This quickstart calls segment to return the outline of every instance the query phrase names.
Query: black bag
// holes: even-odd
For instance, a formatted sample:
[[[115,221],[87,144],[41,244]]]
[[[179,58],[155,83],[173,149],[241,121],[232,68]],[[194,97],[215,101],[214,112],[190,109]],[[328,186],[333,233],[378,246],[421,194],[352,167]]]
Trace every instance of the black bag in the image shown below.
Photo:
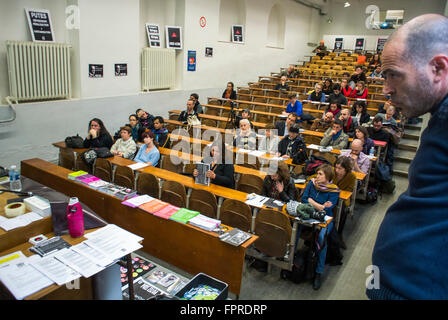
[[[296,252],[294,256],[292,269],[291,271],[283,269],[281,272],[281,278],[289,280],[295,283],[300,283],[306,280],[307,276],[308,259],[310,255],[310,248],[306,248]]]
[[[395,182],[392,178],[390,174],[390,167],[385,164],[381,162],[378,162],[375,174],[377,180],[378,190],[382,193],[391,194],[394,192],[395,188]]]
[[[85,151],[80,155],[80,156],[83,162],[91,168],[93,167],[94,162],[97,157],[97,151],[96,153],[95,149],[89,149]]]
[[[100,158],[107,158],[112,157],[114,156],[107,147],[99,147],[101,148],[96,148],[94,149],[97,154],[97,157]]]
[[[340,247],[340,243],[339,236],[336,230],[337,229],[333,227],[331,231],[327,237],[327,243],[328,247],[327,250],[326,263],[327,263],[333,266],[338,265],[342,265],[342,261],[343,255],[341,254]]]
[[[292,163],[295,164],[302,164],[306,162],[308,160],[307,149],[305,144],[302,145],[294,155],[292,159]]]
[[[323,164],[327,164],[331,165],[331,163],[327,160],[321,157],[313,155],[311,155],[309,159],[305,163],[305,165],[303,169],[303,174],[306,176],[310,176],[316,173],[317,168],[321,165]]]
[[[65,139],[65,141],[67,148],[84,148],[83,142],[84,140],[78,134],[75,136],[70,136]]]

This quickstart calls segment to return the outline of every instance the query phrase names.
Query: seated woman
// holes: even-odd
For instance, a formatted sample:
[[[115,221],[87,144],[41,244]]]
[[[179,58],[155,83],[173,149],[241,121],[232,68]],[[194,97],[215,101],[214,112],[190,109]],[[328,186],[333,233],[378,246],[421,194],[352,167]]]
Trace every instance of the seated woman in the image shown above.
[[[360,81],[356,83],[356,87],[355,88],[352,92],[350,96],[350,97],[360,99],[367,99],[368,93],[368,91],[365,85],[365,83],[364,81]]]
[[[368,155],[372,147],[373,149],[375,145],[373,140],[369,138],[369,135],[366,127],[360,126],[359,126],[355,128],[355,138],[356,138],[362,141],[363,145],[363,147],[362,152],[367,155]]]
[[[352,112],[352,117],[357,120],[358,125],[361,125],[370,121],[370,116],[367,112],[367,107],[365,102],[363,101],[357,101],[353,103]]]
[[[144,144],[139,150],[135,158],[134,157],[134,161],[139,162],[143,162],[148,164],[152,166],[157,166],[160,156],[159,150],[157,148],[154,143],[154,135],[151,131],[147,131],[142,134]]]
[[[248,119],[241,119],[239,123],[240,124],[240,128],[237,135],[234,139],[233,144],[234,147],[251,150],[255,150],[256,149],[257,139],[256,134],[255,132],[251,130],[250,123]]]
[[[341,90],[342,94],[346,97],[350,97],[351,93],[352,93],[352,89],[348,84],[348,83],[347,79],[342,79],[341,82]]]
[[[333,101],[331,102],[330,103],[329,107],[326,111],[326,113],[329,112],[333,114],[333,118],[335,119],[339,119],[341,109],[341,105]]]
[[[140,124],[138,120],[138,118],[136,114],[131,114],[129,117],[129,127],[130,127],[132,132],[131,133],[133,140],[137,142],[137,141],[141,141],[141,136],[144,131],[144,129]]]
[[[323,86],[322,91],[327,97],[331,94],[333,93],[333,84],[332,80],[328,78],[329,79],[326,79]]]
[[[325,164],[318,167],[316,177],[311,179],[307,184],[302,196],[301,201],[303,203],[308,203],[312,205],[314,209],[320,211],[325,210],[327,216],[333,216],[333,208],[337,203],[339,198],[340,190],[335,184],[331,183],[334,177],[333,169],[329,164]],[[313,289],[318,290],[321,285],[321,276],[324,271],[327,250],[327,246],[324,242],[325,236],[330,233],[333,226],[333,221],[331,221],[326,228],[321,228],[318,239],[321,249],[318,253],[318,262],[315,271],[316,272],[313,285]],[[299,224],[297,239],[299,239],[301,231],[303,227]]]
[[[339,189],[346,191],[353,192],[355,185],[356,181],[356,177],[352,171],[353,169],[352,160],[348,157],[342,156],[336,159],[334,166],[335,176],[333,182],[337,185]],[[346,249],[346,246],[343,240],[342,234],[346,219],[347,213],[347,209],[350,204],[350,198],[344,201],[339,224],[338,231],[340,243],[341,248]]]
[[[235,100],[237,99],[236,91],[234,90],[234,86],[233,82],[229,82],[228,81],[226,90],[223,92],[222,97],[223,98]]]
[[[221,186],[234,189],[234,168],[233,164],[225,164],[224,158],[225,150],[221,144],[214,142],[210,149],[210,157],[205,158],[204,156],[203,163],[210,163],[210,170],[206,174],[207,177],[210,178],[212,184],[220,185]],[[195,178],[198,174],[198,172],[195,168],[193,171],[193,175]]]
[[[84,148],[95,148],[106,147],[107,149],[111,148],[113,144],[113,140],[111,136],[100,119],[94,117],[89,123],[88,135],[83,142]]]
[[[261,195],[285,202],[289,202],[291,200],[296,200],[297,192],[294,181],[290,175],[288,166],[282,161],[278,161],[278,163],[275,173],[270,166],[268,169],[269,174],[265,177],[264,182]]]
[[[120,132],[121,138],[117,140],[111,148],[110,150],[115,156],[119,156],[128,159],[132,159],[137,151],[137,147],[135,142],[132,138],[132,131],[130,127],[126,126],[120,128]]]
[[[278,147],[280,140],[278,136],[279,135],[275,135],[276,129],[275,131],[275,126],[271,123],[270,123],[266,125],[265,130],[265,138],[264,136],[259,144],[259,148],[257,148],[261,151],[266,151],[267,153],[271,153],[276,154],[278,151]]]
[[[154,142],[157,146],[158,147],[168,148],[169,146],[169,142],[168,131],[164,126],[164,121],[163,117],[157,115],[154,119],[154,127],[152,131],[154,135]]]
[[[286,76],[282,76],[280,80],[280,84],[279,82],[274,89],[274,90],[283,91],[290,91],[290,87],[288,86],[286,82],[287,78]]]
[[[322,84],[318,83],[315,86],[315,90],[310,93],[308,97],[308,100],[312,101],[325,102],[325,93],[322,92],[322,88],[323,88]]]

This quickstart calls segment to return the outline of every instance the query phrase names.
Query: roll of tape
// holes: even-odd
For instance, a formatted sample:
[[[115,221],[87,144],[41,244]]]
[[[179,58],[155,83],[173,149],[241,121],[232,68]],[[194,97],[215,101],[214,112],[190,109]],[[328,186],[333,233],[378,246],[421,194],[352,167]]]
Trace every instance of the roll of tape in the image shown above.
[[[20,202],[14,202],[5,206],[5,215],[8,217],[15,217],[21,215],[25,213],[25,207],[24,203]]]

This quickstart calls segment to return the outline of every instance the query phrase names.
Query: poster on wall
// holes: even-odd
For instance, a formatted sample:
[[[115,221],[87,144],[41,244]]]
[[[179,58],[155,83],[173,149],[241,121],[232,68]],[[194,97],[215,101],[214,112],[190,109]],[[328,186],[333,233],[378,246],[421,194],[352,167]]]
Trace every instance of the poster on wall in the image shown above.
[[[190,51],[189,49],[188,53],[187,64],[187,70],[190,71],[196,71],[196,51]]]
[[[115,64],[115,69],[114,67],[115,75],[116,76],[127,76],[127,64]]]
[[[103,78],[103,64],[89,64],[89,78]]]
[[[243,26],[237,25],[233,25],[232,28],[232,42],[237,43],[244,43],[243,34]]]
[[[166,47],[169,48],[178,49],[178,50],[182,49],[182,40],[181,29],[183,28],[176,26],[166,26]]]
[[[382,52],[385,44],[387,40],[387,38],[378,38],[377,41],[377,45],[376,50],[378,53]]]
[[[41,9],[33,9],[25,8],[25,10],[32,39],[33,42],[55,42],[51,20],[49,10]]]
[[[357,50],[364,50],[365,40],[364,38],[357,38],[355,42],[355,50],[354,48],[355,52]]]
[[[213,48],[211,47],[206,47],[205,50],[205,57],[213,57]]]
[[[148,39],[149,47],[161,47],[160,30],[159,25],[157,24],[151,24],[147,23],[146,25],[145,23],[147,35]]]
[[[343,47],[343,38],[335,38],[334,49],[336,51],[341,51]]]

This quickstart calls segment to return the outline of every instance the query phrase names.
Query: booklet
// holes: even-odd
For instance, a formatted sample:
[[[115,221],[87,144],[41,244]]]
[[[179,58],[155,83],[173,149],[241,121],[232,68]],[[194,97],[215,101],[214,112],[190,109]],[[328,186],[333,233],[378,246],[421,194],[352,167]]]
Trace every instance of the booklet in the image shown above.
[[[218,237],[220,240],[228,243],[235,246],[239,246],[240,245],[252,237],[252,235],[241,230],[237,228],[235,228]]]
[[[206,173],[210,170],[210,164],[206,163],[198,162],[196,164],[196,168],[198,172],[198,174],[195,178],[195,183],[198,184],[209,186],[210,184],[210,178],[206,177]]]
[[[182,208],[170,217],[171,220],[174,220],[185,224],[191,219],[196,216],[200,214],[198,211],[195,211],[184,208]]]

